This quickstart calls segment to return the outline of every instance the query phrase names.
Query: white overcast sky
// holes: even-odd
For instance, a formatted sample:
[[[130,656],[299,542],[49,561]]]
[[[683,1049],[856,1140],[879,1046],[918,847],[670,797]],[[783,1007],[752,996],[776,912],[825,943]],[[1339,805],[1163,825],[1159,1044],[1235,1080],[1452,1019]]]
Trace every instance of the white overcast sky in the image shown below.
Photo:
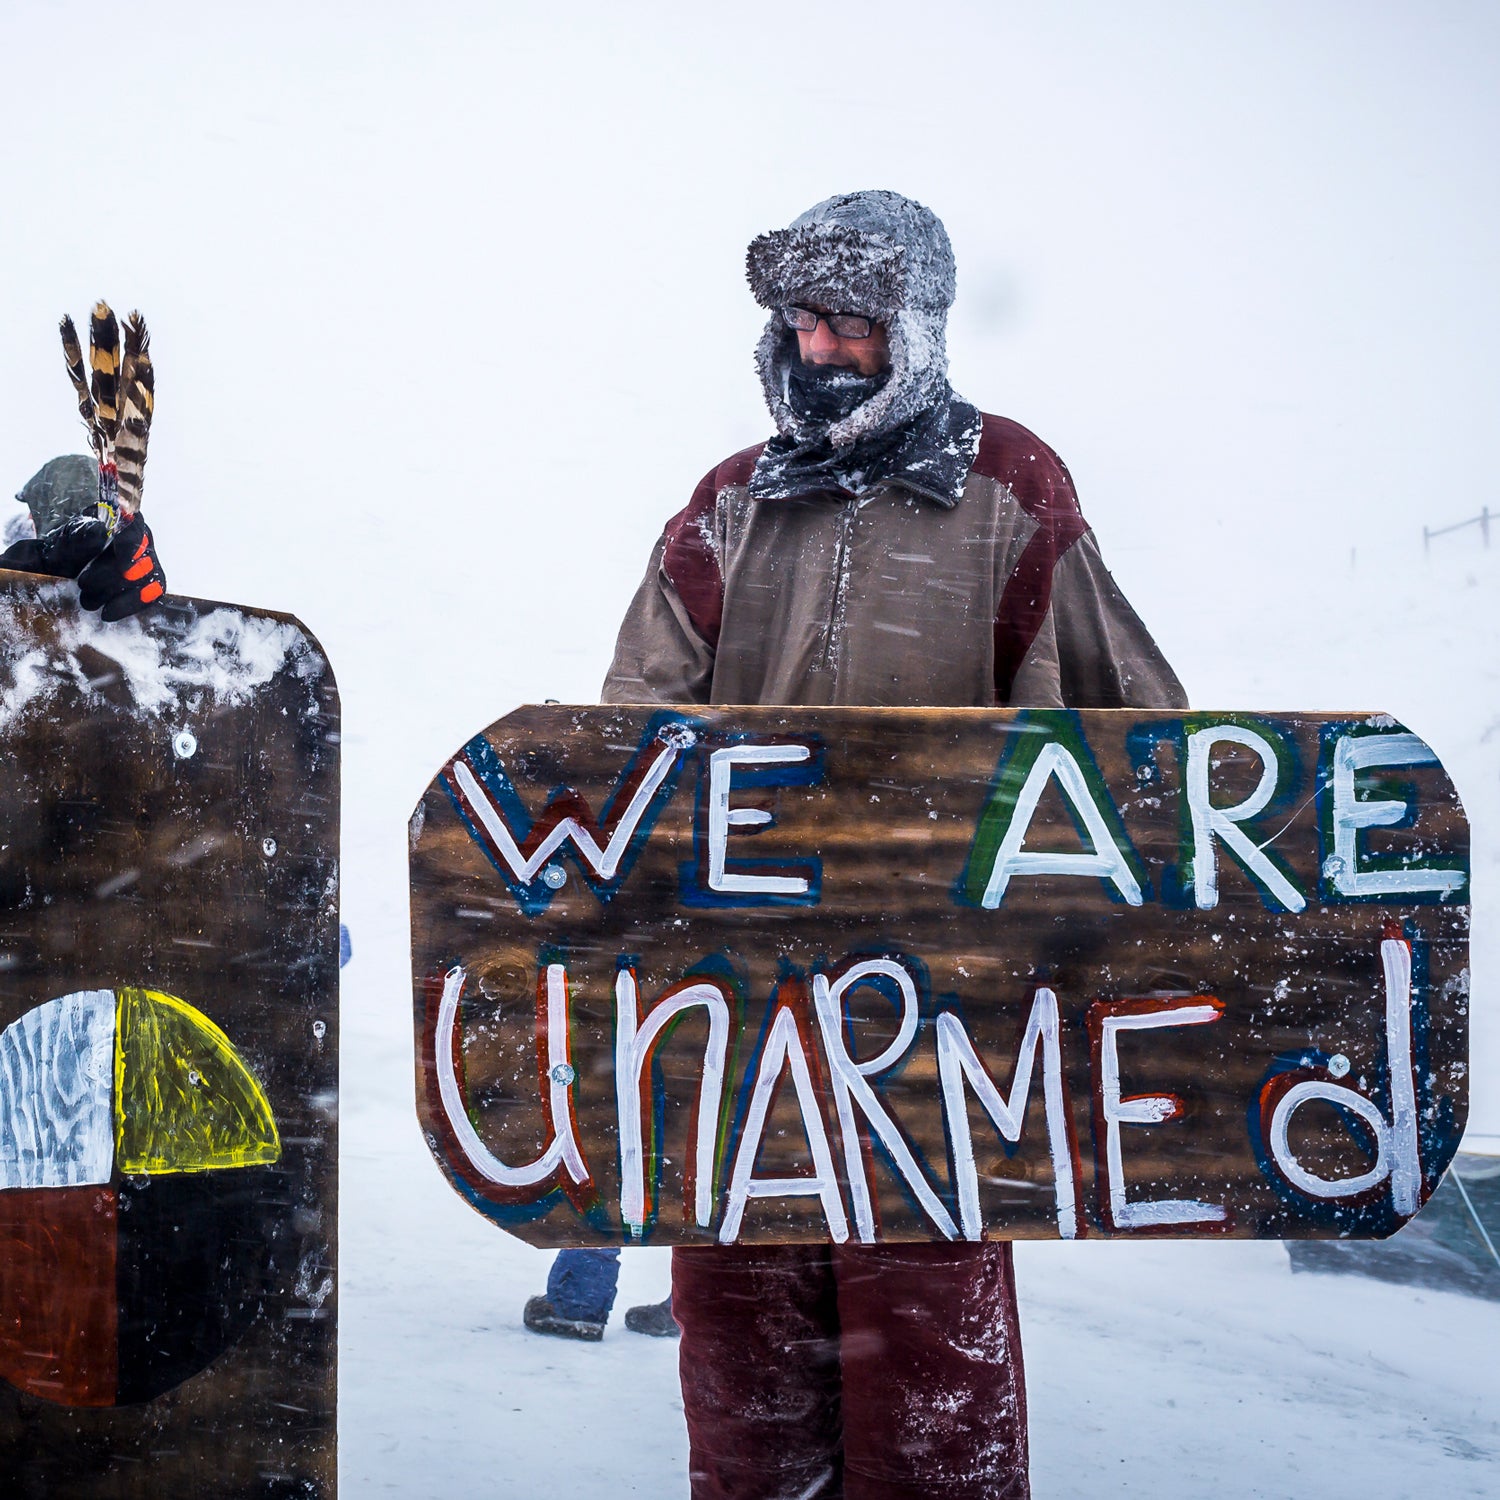
[[[4,277],[0,284],[0,467],[16,481],[81,438],[55,354],[55,319],[102,294],[145,310],[156,332],[162,403],[146,492],[175,588],[296,609],[321,633],[386,617],[398,578],[415,650],[430,654],[445,632],[435,593],[484,594],[489,619],[507,633],[556,595],[545,569],[564,552],[598,600],[555,628],[587,661],[576,681],[512,658],[496,666],[514,696],[584,696],[653,532],[715,460],[768,431],[749,360],[760,319],[741,278],[745,242],[834,190],[888,185],[930,204],[948,223],[960,265],[951,341],[954,384],[982,406],[1029,424],[1068,460],[1107,556],[1170,645],[1177,637],[1151,596],[1171,573],[1228,581],[1217,608],[1264,606],[1283,558],[1401,542],[1493,499],[1500,204],[1497,186],[1499,8],[1488,4],[781,4],[754,5],[25,5],[0,16]]]

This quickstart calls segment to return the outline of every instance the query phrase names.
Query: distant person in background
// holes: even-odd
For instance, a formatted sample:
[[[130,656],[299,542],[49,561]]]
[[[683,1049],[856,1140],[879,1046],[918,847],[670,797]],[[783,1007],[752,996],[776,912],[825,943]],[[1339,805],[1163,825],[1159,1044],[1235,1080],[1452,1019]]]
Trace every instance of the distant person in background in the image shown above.
[[[616,1247],[588,1248],[559,1250],[550,1270],[545,1295],[530,1297],[522,1315],[526,1328],[538,1333],[589,1341],[601,1340],[617,1294],[620,1249]],[[678,1333],[669,1295],[663,1302],[630,1307],[625,1314],[625,1325],[630,1331],[658,1337],[676,1337]]]
[[[82,608],[100,611],[103,620],[116,621],[139,612],[165,592],[165,577],[155,553],[152,535],[139,513],[113,531],[99,515],[99,466],[92,457],[68,454],[47,462],[14,497],[27,508],[7,519],[3,535],[5,550],[0,553],[0,568],[77,580]]]

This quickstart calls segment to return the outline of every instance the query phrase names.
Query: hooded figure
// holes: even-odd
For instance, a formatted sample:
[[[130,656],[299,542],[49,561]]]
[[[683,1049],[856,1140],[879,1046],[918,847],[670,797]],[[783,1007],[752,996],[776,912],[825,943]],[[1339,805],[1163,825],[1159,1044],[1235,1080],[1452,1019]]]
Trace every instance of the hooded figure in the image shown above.
[[[980,441],[980,413],[953,393],[947,381],[946,318],[955,294],[955,262],[946,230],[932,210],[889,190],[869,190],[831,197],[798,217],[789,227],[756,237],[747,252],[747,278],[757,302],[772,313],[756,349],[756,365],[778,435],[764,447],[749,488],[756,499],[781,499],[831,485],[858,495],[898,475],[905,486],[948,506],[956,502]],[[782,318],[782,308],[809,304],[868,317],[884,327],[891,357],[888,371],[872,376],[802,364],[795,334]]]
[[[95,513],[98,505],[98,473],[96,461],[88,455],[64,455],[50,460],[26,482],[15,498],[28,509],[32,530],[18,530],[15,536],[7,535],[7,542],[26,535],[41,536],[70,520]]]
[[[746,269],[755,298],[772,313],[755,355],[777,435],[714,466],[664,529],[621,629],[602,697],[612,703],[829,705],[1185,708],[1182,687],[1105,567],[1061,459],[1019,423],[977,412],[948,386],[944,326],[955,288],[949,239],[933,212],[891,191],[832,197],[750,245]],[[1022,1500],[1029,1494],[1025,1387],[1010,1243],[727,1244],[674,1250],[672,1310],[682,1330],[681,1364],[694,1500],[764,1500],[846,1495],[851,1500]],[[864,346],[859,325],[835,327],[840,312],[872,321]]]

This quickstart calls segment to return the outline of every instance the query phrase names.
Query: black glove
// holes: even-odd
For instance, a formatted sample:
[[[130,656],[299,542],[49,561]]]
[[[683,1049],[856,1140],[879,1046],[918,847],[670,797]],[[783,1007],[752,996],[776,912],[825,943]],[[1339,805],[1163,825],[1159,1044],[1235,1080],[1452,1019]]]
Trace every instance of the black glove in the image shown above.
[[[150,531],[139,514],[119,527],[111,539],[105,521],[81,517],[69,521],[38,538],[19,541],[0,554],[0,568],[78,579],[81,603],[85,609],[100,610],[105,621],[115,621],[136,613],[165,593],[165,578],[156,555]]]
[[[138,513],[117,529],[108,546],[77,574],[82,607],[89,610],[100,609],[103,621],[115,621],[139,612],[165,593],[165,577],[155,553],[151,531]]]
[[[0,565],[11,570],[74,578],[98,556],[109,542],[108,528],[102,520],[81,516],[72,518],[40,536],[19,541],[0,554]]]

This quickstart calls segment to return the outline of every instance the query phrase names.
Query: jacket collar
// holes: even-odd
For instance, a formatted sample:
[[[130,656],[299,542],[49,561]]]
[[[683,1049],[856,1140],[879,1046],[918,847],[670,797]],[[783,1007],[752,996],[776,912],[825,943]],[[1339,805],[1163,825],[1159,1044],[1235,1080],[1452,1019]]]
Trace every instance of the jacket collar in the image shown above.
[[[978,410],[944,385],[942,398],[892,434],[836,450],[825,439],[801,443],[782,435],[768,441],[750,478],[748,492],[753,500],[784,500],[820,494],[860,497],[895,486],[946,509],[956,505],[978,452],[983,420]]]

